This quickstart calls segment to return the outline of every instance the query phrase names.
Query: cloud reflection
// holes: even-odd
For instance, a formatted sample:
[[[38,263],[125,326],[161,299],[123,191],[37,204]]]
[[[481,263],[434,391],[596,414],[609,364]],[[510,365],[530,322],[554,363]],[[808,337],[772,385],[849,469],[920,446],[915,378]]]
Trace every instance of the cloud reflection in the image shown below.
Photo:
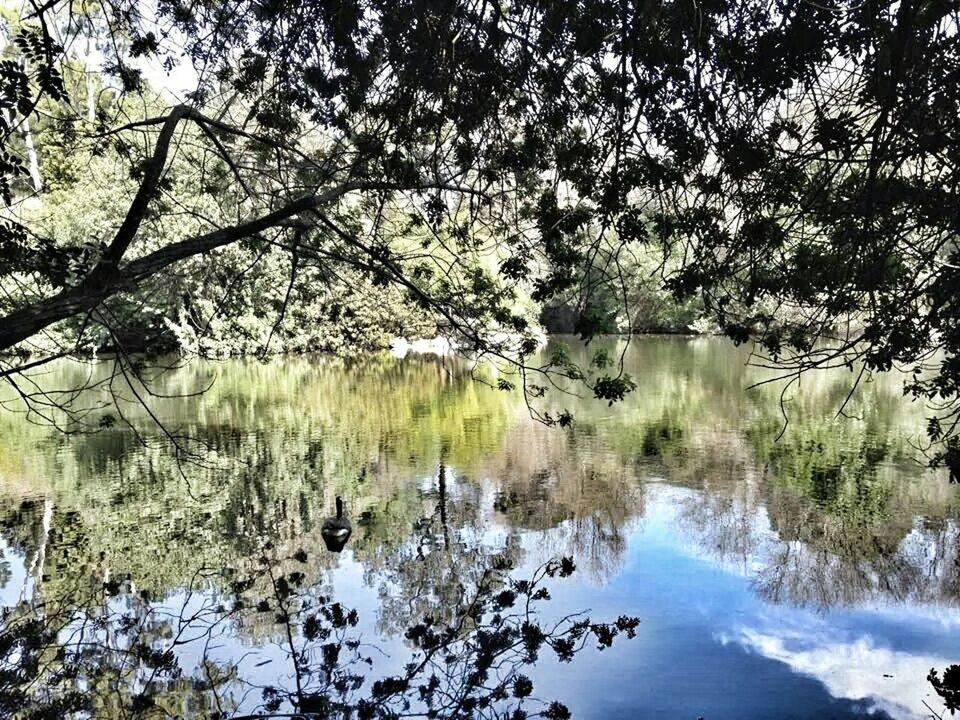
[[[898,651],[879,645],[868,635],[849,642],[830,641],[821,630],[805,637],[796,631],[777,635],[776,631],[761,631],[743,627],[734,636],[720,639],[736,643],[767,658],[785,663],[796,672],[817,679],[833,697],[869,702],[870,709],[883,711],[897,720],[911,720],[931,717],[926,701],[936,708],[939,703],[923,679],[932,667],[944,667],[949,664],[949,659],[941,656]]]

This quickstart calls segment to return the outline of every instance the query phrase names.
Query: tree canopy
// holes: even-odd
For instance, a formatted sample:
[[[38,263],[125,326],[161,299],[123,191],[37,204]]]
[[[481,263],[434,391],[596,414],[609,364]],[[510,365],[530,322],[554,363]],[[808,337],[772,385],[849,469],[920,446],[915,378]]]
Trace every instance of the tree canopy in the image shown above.
[[[679,302],[696,296],[734,342],[757,341],[757,357],[793,377],[810,367],[849,366],[855,379],[902,364],[916,371],[906,390],[937,403],[929,428],[937,459],[959,467],[960,326],[957,167],[960,114],[958,7],[943,1],[638,3],[621,0],[474,2],[342,0],[135,3],[124,0],[47,2],[8,14],[8,44],[0,68],[3,193],[9,206],[0,235],[0,349],[27,349],[66,323],[75,329],[56,351],[78,352],[91,332],[104,332],[121,346],[124,317],[197,303],[184,298],[183,276],[200,274],[228,294],[233,278],[216,267],[224,252],[242,252],[254,266],[264,254],[282,251],[288,269],[273,312],[279,325],[297,288],[335,282],[395,289],[474,351],[512,359],[528,395],[540,395],[534,368],[584,378],[597,398],[614,401],[633,388],[631,380],[601,357],[593,368],[576,368],[558,356],[546,367],[527,366],[537,340],[524,302],[574,296],[584,338],[618,329],[609,297],[629,315],[634,254],[656,252],[658,278]],[[70,240],[47,231],[28,208],[45,188],[28,127],[44,127],[61,155],[93,164],[108,155],[125,163],[126,174],[110,197],[121,206],[114,222],[88,227]],[[178,101],[156,91],[165,69],[181,80]],[[4,376],[13,383],[24,364],[9,363]]]

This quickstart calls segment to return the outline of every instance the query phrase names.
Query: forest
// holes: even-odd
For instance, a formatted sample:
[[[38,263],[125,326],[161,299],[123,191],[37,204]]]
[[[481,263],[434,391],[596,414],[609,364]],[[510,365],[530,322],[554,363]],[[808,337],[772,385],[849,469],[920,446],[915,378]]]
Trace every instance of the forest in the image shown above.
[[[960,6],[948,0],[709,0],[644,3],[631,0],[1,0],[0,16],[0,447],[1,588],[21,583],[16,622],[0,626],[0,710],[24,717],[277,717],[288,711],[318,717],[568,717],[565,704],[533,697],[528,672],[548,647],[562,664],[586,648],[636,645],[644,622],[630,610],[595,623],[572,612],[548,627],[531,607],[552,598],[545,586],[575,570],[628,564],[635,521],[660,517],[692,545],[721,566],[753,567],[754,597],[776,606],[953,607],[960,594],[956,485],[960,472]],[[315,560],[317,516],[344,500],[356,523],[348,553],[368,588],[380,586],[378,634],[402,624],[420,659],[370,685],[354,665],[367,663],[352,618],[316,576],[340,567]],[[178,630],[207,638],[259,607],[251,638],[282,628],[295,686],[259,685],[255,675],[204,653],[192,697],[167,627],[123,639],[172,598],[188,603],[203,585],[204,606]],[[939,665],[921,678],[930,700],[880,691],[868,696],[805,690],[811,713],[878,713],[908,718],[960,710],[960,664],[931,637],[925,651]],[[725,627],[714,632],[809,676],[822,663],[796,655],[790,639]],[[91,657],[65,640],[81,610],[104,637]],[[523,542],[551,541],[568,529],[578,539],[536,565]],[[240,680],[263,693],[255,709],[223,689]],[[175,699],[160,708],[145,691],[164,674]],[[439,357],[393,359],[421,340]],[[64,605],[41,618],[45,593]],[[457,587],[456,564],[476,570]],[[126,666],[125,642],[144,665]],[[441,648],[453,667],[441,683]],[[77,687],[103,690],[93,703]]]

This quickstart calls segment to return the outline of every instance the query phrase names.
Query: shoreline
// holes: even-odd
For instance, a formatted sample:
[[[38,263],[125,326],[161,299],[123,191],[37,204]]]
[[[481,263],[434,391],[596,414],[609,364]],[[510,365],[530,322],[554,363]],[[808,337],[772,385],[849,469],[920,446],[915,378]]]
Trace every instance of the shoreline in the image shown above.
[[[456,354],[459,349],[456,342],[445,336],[436,336],[432,338],[417,338],[410,340],[400,337],[394,338],[386,345],[360,348],[353,352],[344,353],[318,349],[302,351],[288,350],[277,350],[262,354],[256,353],[240,353],[218,356],[182,352],[180,347],[158,352],[141,347],[121,351],[112,347],[105,347],[96,351],[84,350],[66,353],[20,352],[0,352],[0,359],[33,359],[37,361],[46,361],[62,358],[76,358],[91,359],[122,354],[134,356],[158,357],[178,355],[184,358],[196,358],[208,360],[247,359],[263,359],[287,356],[296,357],[319,355],[335,357],[354,357],[365,354],[388,353],[395,357],[400,358],[410,355],[426,355],[431,354],[443,356]],[[687,330],[658,329],[630,333],[629,338],[697,338],[726,337],[721,333],[712,332],[704,333]],[[571,338],[582,344],[586,342],[574,333],[544,333],[538,337],[540,347],[546,346],[551,340]],[[592,339],[613,338],[624,339],[625,334],[603,334]]]

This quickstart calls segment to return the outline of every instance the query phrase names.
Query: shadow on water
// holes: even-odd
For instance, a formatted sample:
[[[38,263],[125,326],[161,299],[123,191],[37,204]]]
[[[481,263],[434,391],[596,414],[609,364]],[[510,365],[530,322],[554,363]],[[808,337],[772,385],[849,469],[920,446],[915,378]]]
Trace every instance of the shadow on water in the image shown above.
[[[960,516],[957,489],[916,463],[911,443],[923,430],[923,410],[904,404],[895,379],[875,379],[848,403],[849,421],[835,421],[850,379],[840,374],[813,376],[786,401],[790,421],[783,439],[778,388],[743,391],[755,378],[740,352],[716,341],[638,340],[625,359],[640,389],[622,407],[608,408],[570,395],[546,398],[574,412],[575,425],[565,433],[532,423],[518,398],[485,387],[449,361],[371,359],[365,363],[296,359],[273,363],[195,363],[163,379],[165,394],[188,393],[218,377],[207,396],[157,400],[154,411],[178,434],[193,437],[203,454],[181,466],[144,418],[129,413],[148,445],[118,425],[69,439],[0,414],[0,604],[6,607],[0,638],[0,709],[17,717],[237,717],[254,713],[315,713],[319,717],[387,717],[435,710],[435,717],[508,717],[507,710],[565,718],[564,702],[583,717],[780,717],[785,701],[799,717],[920,717],[951,702],[960,629]],[[641,636],[596,659],[592,650],[620,633]],[[752,690],[734,706],[721,699],[732,681]],[[592,658],[568,667],[557,662],[581,653]],[[824,674],[826,651],[841,659]],[[587,607],[602,623],[576,614]]]

